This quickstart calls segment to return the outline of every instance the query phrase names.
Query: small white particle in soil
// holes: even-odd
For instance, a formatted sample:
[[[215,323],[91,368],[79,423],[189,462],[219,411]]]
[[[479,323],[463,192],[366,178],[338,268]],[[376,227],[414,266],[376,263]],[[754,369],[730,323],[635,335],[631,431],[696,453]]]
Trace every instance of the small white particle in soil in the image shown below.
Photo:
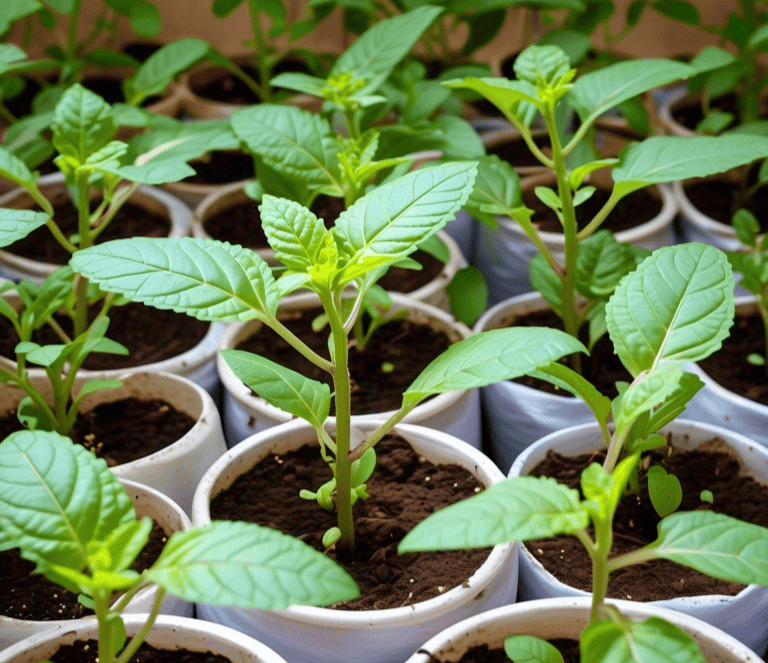
[[[458,487],[458,483],[454,483],[453,486],[454,488]]]
[[[631,595],[626,595],[626,598],[631,600],[632,596],[631,598]]]
[[[426,461],[425,457],[421,456],[419,456],[419,459],[418,459],[420,463],[424,463]]]
[[[431,481],[430,480],[430,477],[425,477],[424,481],[427,482]]]
[[[539,548],[538,550],[537,548],[537,552],[542,555],[544,554],[544,551],[543,550]]]
[[[479,487],[475,487],[474,490],[475,493],[477,493],[481,492],[481,488]]]
[[[437,588],[440,593],[443,593],[445,591],[445,587],[443,586],[438,586]]]
[[[278,464],[283,464],[284,461],[278,456],[275,456],[274,459]]]
[[[561,549],[561,553],[564,553],[565,552],[564,549]]]
[[[629,519],[629,526],[632,528],[634,528],[634,523],[632,519]]]
[[[684,579],[680,579],[680,585],[683,586],[684,584]]]
[[[409,601],[413,596],[413,594],[411,591],[408,596]]]
[[[414,581],[414,578],[412,578],[408,581],[411,583],[414,583],[415,579]]]

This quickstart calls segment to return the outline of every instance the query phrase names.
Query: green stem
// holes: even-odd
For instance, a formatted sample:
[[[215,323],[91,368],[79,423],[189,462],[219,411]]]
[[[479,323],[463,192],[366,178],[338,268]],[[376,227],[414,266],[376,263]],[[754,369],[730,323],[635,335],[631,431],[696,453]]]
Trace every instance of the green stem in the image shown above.
[[[271,68],[269,63],[264,34],[260,19],[259,2],[256,0],[249,0],[249,4],[251,23],[254,39],[256,46],[256,62],[259,74],[260,82],[260,86],[259,97],[262,102],[267,103],[271,100],[271,94],[269,82],[271,77]]]
[[[80,14],[82,5],[82,0],[74,0],[71,13],[70,14],[66,53],[69,59],[74,59],[77,57],[78,43],[78,35]]]
[[[17,355],[17,375],[13,376],[12,380],[33,402],[37,406],[38,410],[44,414],[48,421],[48,428],[56,431],[57,425],[56,415],[49,404],[43,397],[30,383],[27,377],[24,358]]]
[[[112,645],[111,630],[108,622],[109,612],[109,591],[102,589],[95,590],[93,597],[99,632],[98,643],[99,663],[112,663],[113,659],[112,652]]]
[[[600,616],[600,610],[606,598],[610,571],[608,558],[612,545],[612,532],[610,520],[606,522],[594,521],[596,538],[595,539],[596,547],[590,554],[592,561],[593,584],[590,617],[591,622],[599,621]]]
[[[563,275],[563,268],[541,238],[538,231],[534,225],[530,220],[532,214],[515,214],[513,209],[508,209],[505,214],[516,221],[526,235],[535,247],[542,255],[547,263],[561,279]]]
[[[353,462],[361,458],[364,453],[369,449],[373,447],[417,406],[420,401],[416,401],[403,406],[396,412],[361,444],[355,450],[350,453],[349,458]]]
[[[652,544],[650,545],[613,558],[607,561],[606,567],[609,573],[628,566],[639,564],[658,559],[658,555],[655,553],[656,545]]]
[[[615,433],[611,438],[603,465],[603,467],[608,473],[612,473],[618,462],[620,453],[625,444],[631,430],[631,426],[626,427],[622,436],[618,438]]]
[[[334,364],[316,353],[297,337],[276,318],[271,318],[263,322],[268,326],[308,360],[323,370],[332,373],[334,369]]]
[[[150,613],[146,621],[142,627],[130,641],[115,661],[114,663],[127,663],[133,656],[151,631],[158,616],[160,611],[162,602],[166,592],[163,588],[158,586],[156,596]]]
[[[624,193],[618,193],[615,186],[608,200],[587,226],[577,233],[577,240],[582,241],[590,237],[601,225],[620,200],[624,197]]]
[[[348,366],[348,356],[347,337],[341,315],[341,295],[334,296],[329,290],[320,291],[320,297],[330,325],[333,342],[333,374],[336,411],[336,459],[334,471],[336,482],[336,501],[338,525],[341,534],[338,546],[349,551],[354,550],[355,536],[352,514],[350,445],[351,441],[351,384]]]
[[[92,244],[90,222],[88,172],[77,172],[76,176],[78,195],[77,205],[78,209],[78,217],[79,249],[89,248]],[[74,338],[85,332],[88,326],[88,280],[79,274],[76,278],[75,291],[75,300],[73,316],[74,333]]]
[[[0,118],[4,119],[9,125],[15,122],[16,118],[0,100]]]

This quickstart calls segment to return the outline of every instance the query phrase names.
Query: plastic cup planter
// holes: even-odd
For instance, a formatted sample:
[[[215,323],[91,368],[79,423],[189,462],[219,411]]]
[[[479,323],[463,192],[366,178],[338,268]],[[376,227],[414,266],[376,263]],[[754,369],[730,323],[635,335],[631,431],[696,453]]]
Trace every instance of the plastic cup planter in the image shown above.
[[[563,598],[528,601],[496,609],[453,625],[421,646],[416,654],[407,659],[406,663],[431,663],[435,660],[456,661],[470,648],[485,645],[492,649],[503,648],[505,638],[512,635],[525,634],[547,639],[567,638],[577,640],[589,621],[590,599],[586,597]],[[648,605],[624,601],[609,600],[608,604],[615,606],[624,615],[638,621],[654,616],[663,618],[679,627],[696,641],[706,659],[712,663],[761,663],[762,659],[736,639],[702,621],[681,613]]]
[[[503,381],[481,388],[481,398],[495,459],[502,471],[508,471],[516,457],[532,444],[544,436],[572,425],[594,422],[594,414],[581,399],[548,393],[511,381]],[[510,298],[492,307],[479,318],[473,329],[474,333],[510,326],[515,319],[528,313],[549,309],[549,305],[538,292],[534,292]]]
[[[436,234],[448,247],[450,258],[436,277],[430,282],[407,294],[411,298],[448,311],[450,306],[446,288],[457,271],[467,265],[462,250],[450,234],[445,231],[440,231]],[[192,225],[192,235],[197,238],[212,239],[205,228],[206,221],[213,216],[243,202],[251,200],[244,191],[245,182],[239,182],[223,186],[203,199],[195,209]],[[274,256],[274,250],[267,246],[256,250],[255,253],[269,264],[273,266],[278,264]],[[462,210],[459,214],[466,214]],[[457,220],[461,219],[457,214]]]
[[[137,517],[150,517],[169,535],[177,531],[183,531],[190,527],[190,520],[179,505],[165,495],[143,484],[123,478],[121,480],[129,496],[133,499]],[[35,637],[38,641],[42,634],[59,633],[82,628],[91,623],[95,623],[95,618],[88,617],[77,619],[50,621],[21,620],[0,616],[0,651],[24,640],[22,645],[14,648],[19,655],[19,647],[24,651],[33,645],[26,638]],[[132,619],[134,613],[145,613],[150,610],[155,599],[157,591],[157,585],[151,585],[139,591],[126,608],[126,614],[130,614]],[[166,593],[161,609],[162,614],[192,617],[193,604]],[[0,660],[16,660],[13,658],[3,659],[8,650],[0,652]],[[34,661],[46,659],[43,657]]]
[[[705,385],[688,404],[685,416],[694,420],[722,427],[742,434],[768,449],[768,406],[752,400],[723,387],[714,380],[698,365],[687,365],[686,370],[697,374]],[[736,313],[748,314],[757,311],[753,295],[736,298]]]
[[[751,584],[735,596],[718,595],[675,598],[646,604],[652,612],[659,608],[668,608],[702,620],[732,636],[756,652],[764,652],[768,643],[768,624],[765,618],[768,608],[768,589]],[[714,438],[721,438],[737,455],[743,469],[759,480],[768,483],[768,450],[744,436],[720,427],[684,420],[677,420],[664,428],[661,433],[674,433],[674,444],[690,450]],[[542,460],[550,449],[567,456],[588,453],[603,446],[602,436],[596,423],[571,427],[544,437],[521,454],[510,469],[509,476],[525,476]],[[590,595],[561,582],[545,569],[524,545],[520,547],[519,599],[525,601],[557,597],[582,597],[586,600]]]
[[[296,663],[337,663],[341,660],[351,660],[364,652],[367,663],[400,663],[427,639],[457,621],[495,607],[513,602],[517,587],[517,562],[513,543],[494,547],[488,558],[467,582],[437,597],[409,606],[383,610],[357,611],[299,606],[293,606],[285,610],[248,610],[197,604],[197,617],[235,628],[265,643],[287,659]],[[202,524],[210,520],[209,504],[212,499],[265,457],[290,451],[316,439],[313,429],[302,420],[295,420],[251,437],[232,449],[213,465],[201,481],[195,496],[192,517],[193,524]],[[503,476],[496,466],[480,452],[449,435],[419,426],[399,425],[394,431],[409,441],[417,452],[434,463],[459,463],[486,486],[501,480]],[[358,421],[353,424],[366,432],[378,424]]]
[[[191,509],[194,493],[200,479],[208,469],[226,450],[219,413],[208,393],[196,384],[176,375],[159,373],[138,373],[125,376],[124,385],[117,389],[96,392],[87,396],[83,402],[82,410],[86,411],[101,403],[133,396],[148,399],[159,398],[196,420],[196,424],[182,438],[165,448],[147,456],[113,467],[112,471],[118,477],[143,483],[163,493],[175,501],[188,513]],[[14,411],[24,394],[17,388],[6,385],[0,393],[0,412]],[[38,388],[42,390],[48,385],[47,378],[41,376]],[[75,384],[75,390],[86,379],[79,377]]]
[[[517,223],[508,217],[497,217],[498,229],[493,229],[482,223],[478,224],[474,261],[475,266],[482,272],[488,285],[490,306],[494,305],[510,297],[530,292],[532,288],[528,271],[530,262],[538,252]],[[649,193],[661,199],[662,210],[653,218],[633,228],[614,233],[615,240],[650,249],[654,249],[675,243],[672,222],[677,211],[675,200],[669,187],[665,185],[658,185],[648,189]],[[564,245],[563,233],[541,232],[541,238],[548,248],[553,251],[558,260],[562,260]],[[526,177],[521,183],[524,194],[537,186],[551,184],[552,177],[549,173]]]
[[[224,426],[229,446],[233,446],[251,435],[292,420],[293,416],[271,405],[253,393],[250,388],[240,381],[219,354],[217,362],[220,377],[224,390],[222,407]],[[455,436],[478,449],[481,447],[480,397],[477,389],[444,393],[420,404],[403,420],[407,423],[417,424],[434,428]],[[471,331],[444,311],[404,296],[391,293],[395,311],[406,308],[411,311],[411,318],[423,322],[428,322],[447,333],[453,343],[471,335]],[[257,320],[246,323],[231,324],[227,329],[222,340],[222,349],[234,348],[242,341],[254,333],[261,325]],[[288,297],[280,306],[285,311],[317,307],[320,312],[318,299],[312,292]],[[374,416],[386,418],[390,413],[377,413],[373,415],[358,415],[353,417],[353,422],[361,418]]]
[[[284,659],[264,645],[251,638],[231,629],[199,620],[161,615],[157,619],[146,639],[147,643],[155,647],[166,649],[185,649],[196,652],[222,655],[234,663],[286,663]],[[75,625],[64,625],[29,638],[0,652],[0,663],[35,663],[52,657],[60,646],[88,638],[97,639],[98,626],[95,618],[88,618]],[[146,622],[148,614],[124,615],[128,637],[133,637]]]

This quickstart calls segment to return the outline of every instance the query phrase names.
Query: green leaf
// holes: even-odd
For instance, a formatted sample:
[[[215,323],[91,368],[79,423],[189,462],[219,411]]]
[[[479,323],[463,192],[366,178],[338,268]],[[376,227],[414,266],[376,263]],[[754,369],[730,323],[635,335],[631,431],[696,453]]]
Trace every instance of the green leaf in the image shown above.
[[[637,268],[622,280],[607,305],[607,326],[616,352],[632,375],[636,376],[642,371],[651,369],[662,361],[693,362],[704,358],[719,348],[732,323],[734,313],[732,272],[724,254],[713,247],[701,244],[685,244],[658,249]]]
[[[646,436],[662,428],[683,413],[687,404],[704,385],[703,381],[697,376],[691,373],[684,372],[680,380],[679,388],[674,392],[666,397],[665,401],[653,411],[643,429],[642,435]]]
[[[34,177],[29,169],[23,161],[8,150],[4,148],[0,147],[0,177],[8,179],[18,185],[25,186],[34,186]]]
[[[465,204],[465,209],[476,218],[494,227],[496,223],[495,216],[508,214],[510,210],[519,207],[522,203],[520,177],[508,161],[502,161],[497,155],[483,156],[478,162],[478,168],[473,190]]]
[[[151,38],[155,37],[162,27],[162,24],[159,12],[155,5],[147,0],[104,0],[106,4],[125,16],[129,19],[131,25],[131,29],[137,34],[144,37]]]
[[[514,71],[518,79],[526,81],[534,85],[542,82],[553,87],[570,69],[570,63],[566,54],[558,46],[544,46],[532,45],[524,49],[514,61]]]
[[[286,173],[312,187],[320,189],[329,188],[339,195],[343,194],[337,156],[339,145],[327,121],[318,115],[294,107],[261,104],[233,113],[230,120],[234,133],[244,142],[247,149],[257,154],[271,167],[281,173]]]
[[[327,233],[325,226],[310,210],[295,202],[264,194],[260,207],[261,223],[270,245],[275,251],[276,258],[290,269],[297,272],[307,272],[318,260],[320,251],[323,245],[323,239]]]
[[[674,81],[688,78],[697,72],[690,66],[673,60],[659,59],[636,59],[610,65],[586,74],[577,79],[565,100],[579,113],[583,122],[593,119],[625,101],[654,88]]]
[[[378,187],[358,201],[339,216],[334,229],[334,233],[347,258],[346,265],[354,266],[373,256],[385,257],[388,262],[392,263],[410,254],[417,246],[452,220],[471,192],[476,172],[476,162],[456,162],[412,172],[390,183]]]
[[[669,474],[660,465],[654,465],[648,469],[647,477],[648,479],[648,489],[650,498],[655,510],[659,516],[663,518],[676,511],[681,504],[683,495],[681,484],[675,475]]]
[[[131,182],[156,185],[180,181],[195,174],[195,170],[190,166],[182,161],[161,156],[143,165],[129,165],[105,171],[112,172]]]
[[[109,105],[100,97],[79,84],[75,84],[63,94],[56,107],[52,126],[54,147],[63,155],[73,158],[80,164],[84,163],[90,155],[107,145],[112,139],[116,130]]]
[[[571,66],[576,66],[582,61],[589,51],[592,46],[591,40],[588,35],[572,30],[563,28],[548,31],[536,42],[541,46],[552,45],[560,48],[566,55]]]
[[[746,523],[724,515],[707,511],[676,512],[659,523],[659,539],[650,547],[655,555],[695,569],[710,576],[733,582],[768,586],[768,529],[757,525]]]
[[[636,268],[636,263],[632,250],[628,244],[616,241],[612,234],[606,230],[600,230],[578,245],[576,269],[576,286],[579,293],[588,298],[597,299],[610,296],[613,292],[621,279],[628,273]]]
[[[611,400],[602,394],[587,380],[582,376],[568,367],[556,362],[554,362],[546,366],[541,367],[534,375],[546,380],[568,391],[584,401],[594,413],[597,420],[602,423],[606,423],[611,410]]]
[[[62,358],[62,355],[66,352],[72,351],[69,346],[61,344],[50,344],[52,345],[41,346],[26,353],[26,359],[31,363],[44,367],[50,367]]]
[[[558,316],[562,317],[562,304],[563,300],[562,287],[562,281],[547,262],[543,255],[537,253],[531,261],[529,265],[529,275],[533,289],[539,292],[553,310]]]
[[[698,8],[693,4],[684,0],[657,0],[650,5],[660,13],[670,18],[687,24],[696,26],[700,24],[700,16]]]
[[[546,641],[532,636],[524,635],[517,635],[506,638],[504,642],[504,648],[507,655],[514,663],[564,663],[563,657],[560,653],[553,645]]]
[[[283,609],[291,605],[323,605],[355,598],[360,594],[353,579],[332,560],[299,540],[272,529],[245,522],[214,521],[207,525],[176,533],[170,538],[161,555],[145,576],[179,597],[208,604],[268,609]]]
[[[4,247],[8,246],[16,241],[25,237],[34,230],[44,225],[50,217],[47,213],[30,210],[22,210],[2,208],[0,211],[0,247]]]
[[[714,135],[719,134],[734,122],[736,114],[717,111],[711,111],[703,120],[696,125],[695,131],[698,133]]]
[[[134,103],[151,95],[161,93],[170,83],[174,76],[187,69],[203,57],[208,52],[209,46],[204,40],[192,38],[185,38],[168,43],[154,53],[143,63],[134,76],[126,81],[126,90],[131,94],[126,94],[126,98],[129,103]]]
[[[765,45],[768,40],[768,25],[763,25],[754,32],[750,37],[748,43],[749,47],[753,49],[758,49]]]
[[[760,225],[757,219],[753,213],[746,209],[740,208],[734,214],[732,218],[732,226],[740,241],[747,246],[756,246],[757,235],[760,231]]]
[[[658,617],[652,617],[641,622],[626,620],[592,622],[582,632],[580,639],[581,656],[584,661],[599,661],[603,663],[707,663],[695,641],[678,627]]]
[[[669,365],[663,364],[653,370],[637,377],[623,395],[620,412],[616,414],[617,426],[621,428],[626,425],[631,425],[641,414],[648,412],[662,403],[679,389],[682,381],[683,371],[679,365],[675,364]]]
[[[323,98],[327,85],[326,80],[318,77],[302,73],[286,72],[278,75],[270,80],[270,85],[274,87],[284,88],[311,95],[316,97]]]
[[[92,568],[104,571],[121,572],[127,570],[147,543],[153,524],[151,518],[144,518],[125,523],[111,532],[104,542],[99,545],[106,554],[101,559],[109,563],[105,566],[96,567],[92,562]]]
[[[121,387],[124,383],[120,380],[104,378],[102,379],[96,379],[86,382],[80,389],[78,393],[78,400],[89,394],[109,389],[115,389]],[[120,354],[128,354],[127,350],[126,352]]]
[[[320,427],[328,416],[330,408],[330,387],[326,384],[313,380],[263,357],[239,350],[228,349],[220,351],[223,357],[238,379],[272,405],[299,418],[306,420],[314,427]]]
[[[481,272],[476,267],[470,266],[456,272],[447,287],[451,310],[452,314],[460,321],[471,327],[487,308],[488,292],[485,280]]]
[[[524,541],[574,532],[589,526],[588,512],[581,506],[578,490],[571,489],[551,478],[522,476],[507,479],[486,488],[483,492],[434,513],[409,532],[398,546],[398,553],[411,552],[486,547],[513,541]]]
[[[86,547],[89,541],[104,541],[114,529],[135,520],[132,502],[104,460],[96,458],[89,450],[56,433],[37,431],[23,431],[9,435],[0,445],[0,519],[12,538],[21,548],[23,556],[44,567],[51,564],[82,570],[87,562]]]
[[[678,137],[674,136],[663,136],[649,138],[639,143],[632,143],[621,151],[618,166],[611,171],[618,190],[629,192],[652,183],[669,182],[697,177],[703,177],[728,170],[768,156],[768,137],[734,134],[714,137],[706,136]]]
[[[274,315],[278,301],[274,278],[267,263],[250,250],[214,240],[186,238],[142,238],[137,237],[100,244],[75,253],[70,263],[74,269],[107,291],[123,294],[129,299],[156,307],[186,313],[202,320],[228,322],[261,319]]]
[[[443,84],[452,89],[470,89],[479,93],[497,107],[506,116],[513,116],[522,124],[526,126],[530,125],[540,107],[541,102],[538,98],[538,93],[534,85],[526,81],[512,81],[500,78],[478,78],[470,77],[456,81],[447,81]]]
[[[39,10],[43,6],[36,0],[5,0],[0,7],[0,36],[4,36],[14,22]]]
[[[212,6],[212,13],[219,18],[223,18],[230,14],[233,10],[242,4],[243,0],[214,0]]]
[[[690,63],[699,74],[708,72],[728,66],[732,64],[736,61],[736,57],[724,49],[714,46],[708,46],[701,50]]]
[[[513,379],[574,352],[586,351],[584,346],[576,339],[562,331],[548,328],[523,327],[514,327],[503,329],[484,331],[454,344],[425,368],[404,394],[405,398],[423,398],[429,395],[485,386],[503,380]]]
[[[343,53],[339,56],[330,72],[330,76],[337,76],[343,74],[350,74],[353,80],[364,80],[366,84],[357,94],[369,94],[378,89],[394,68],[411,49],[421,35],[441,12],[442,8],[426,5],[403,14],[379,21],[362,35]]]

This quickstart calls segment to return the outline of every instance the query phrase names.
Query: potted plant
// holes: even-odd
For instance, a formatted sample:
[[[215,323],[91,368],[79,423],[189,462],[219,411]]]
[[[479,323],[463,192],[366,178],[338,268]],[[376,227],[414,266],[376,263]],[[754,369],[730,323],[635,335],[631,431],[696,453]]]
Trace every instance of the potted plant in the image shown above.
[[[611,558],[614,516],[622,495],[637,490],[636,473],[644,453],[667,443],[657,432],[685,408],[685,404],[701,386],[699,379],[681,369],[683,363],[699,359],[715,350],[728,332],[733,316],[731,273],[724,255],[705,245],[690,244],[660,249],[622,280],[607,307],[607,324],[616,350],[634,378],[631,384],[622,385],[620,396],[611,403],[570,369],[554,363],[543,370],[559,377],[562,384],[582,393],[594,410],[607,451],[604,464],[593,463],[581,474],[581,494],[551,478],[524,476],[510,478],[476,496],[434,514],[408,534],[398,547],[400,552],[471,547],[507,541],[546,538],[562,533],[576,535],[592,559],[592,592],[589,623],[580,635],[582,657],[590,661],[608,660],[612,646],[626,652],[632,642],[650,637],[656,649],[671,652],[686,642],[686,660],[703,660],[688,637],[671,627],[626,619],[604,601],[610,572],[651,559],[669,559],[714,576],[748,584],[768,584],[763,561],[746,552],[752,544],[764,547],[768,541],[767,529],[708,511],[677,512],[674,489],[663,476],[656,487],[662,515],[656,541],[627,554]],[[521,635],[513,641],[521,654],[552,649]],[[706,298],[698,297],[700,284],[708,283]],[[608,417],[614,418],[614,431],[607,427]],[[632,660],[627,652],[621,660]]]
[[[104,463],[82,447],[53,432],[27,431],[8,436],[0,445],[0,480],[6,488],[1,501],[4,545],[19,547],[24,558],[33,561],[45,576],[85,596],[94,609],[98,623],[98,648],[100,661],[129,661],[151,629],[166,590],[187,600],[215,598],[217,602],[282,609],[296,601],[323,603],[354,597],[358,590],[347,574],[327,558],[298,541],[273,530],[245,523],[219,522],[174,533],[153,565],[139,575],[128,568],[146,541],[152,521],[136,518],[131,500]],[[151,610],[142,620],[143,624],[129,642],[121,614],[130,598],[149,583],[160,587]],[[116,603],[110,603],[116,590],[123,593]]]

